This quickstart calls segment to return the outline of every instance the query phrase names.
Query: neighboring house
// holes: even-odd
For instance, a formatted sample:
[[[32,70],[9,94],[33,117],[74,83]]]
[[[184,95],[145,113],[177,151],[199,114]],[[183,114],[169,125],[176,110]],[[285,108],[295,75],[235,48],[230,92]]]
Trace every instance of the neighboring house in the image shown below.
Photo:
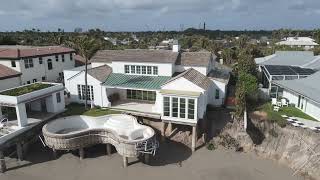
[[[289,38],[285,38],[284,40],[277,43],[275,44],[280,45],[284,45],[292,47],[301,47],[307,50],[314,48],[314,47],[320,45],[316,43],[314,39],[307,37],[287,37]]]
[[[179,46],[174,46],[172,51],[164,50],[104,50],[98,51],[91,61],[88,71],[88,93],[89,103],[99,106],[116,108],[142,112],[144,114],[154,115],[155,118],[160,118],[166,122],[191,125],[195,126],[199,119],[204,119],[207,105],[220,106],[224,104],[225,95],[229,77],[228,73],[222,75],[215,72],[215,61],[216,57],[209,52],[180,52]],[[65,77],[65,86],[71,97],[71,101],[80,103],[84,103],[85,90],[84,81],[84,67],[79,67],[74,69],[64,71]]]
[[[0,91],[3,90],[19,86],[21,85],[21,73],[16,71],[1,64],[0,65]]]
[[[278,87],[278,95],[288,99],[290,104],[294,104],[296,108],[297,108],[301,110],[312,117],[320,121],[320,98],[319,94],[320,90],[320,72],[318,72],[306,78],[287,81],[274,81],[274,85]]]
[[[267,88],[266,91],[269,94],[273,96],[276,92],[276,89],[272,87],[272,82],[275,80],[290,80],[304,78],[314,73],[320,69],[320,56],[314,56],[313,52],[307,51],[277,51],[275,54],[268,56],[260,58],[256,58],[255,61],[261,73],[261,83],[263,88]]]
[[[0,46],[0,64],[1,64],[21,73],[21,80],[22,84],[28,84],[36,82],[45,81],[59,82],[59,81],[63,80],[63,70],[67,69],[71,69],[75,67],[74,55],[75,51],[73,49],[57,46],[34,47],[30,46]]]

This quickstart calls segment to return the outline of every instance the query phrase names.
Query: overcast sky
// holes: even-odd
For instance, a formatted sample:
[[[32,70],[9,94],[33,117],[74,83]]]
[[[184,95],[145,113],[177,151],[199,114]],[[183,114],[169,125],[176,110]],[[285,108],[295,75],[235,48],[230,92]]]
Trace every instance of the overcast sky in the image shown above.
[[[35,28],[54,31],[58,29],[59,27],[68,31],[73,31],[75,27],[90,28],[99,28],[110,31],[134,31],[157,30],[180,30],[181,26],[185,28],[192,27],[198,28],[200,23],[206,22],[208,29],[219,29],[236,30],[253,29],[255,30],[266,29],[291,28],[308,29],[320,28],[320,0],[0,0],[1,4],[0,9],[0,31],[11,31]]]

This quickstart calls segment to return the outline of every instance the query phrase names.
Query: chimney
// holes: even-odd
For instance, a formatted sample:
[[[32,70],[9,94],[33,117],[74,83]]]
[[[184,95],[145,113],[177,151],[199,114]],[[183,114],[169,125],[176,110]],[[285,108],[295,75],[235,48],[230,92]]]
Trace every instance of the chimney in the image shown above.
[[[174,40],[173,43],[172,48],[172,52],[180,52],[180,46],[178,42],[178,40]]]

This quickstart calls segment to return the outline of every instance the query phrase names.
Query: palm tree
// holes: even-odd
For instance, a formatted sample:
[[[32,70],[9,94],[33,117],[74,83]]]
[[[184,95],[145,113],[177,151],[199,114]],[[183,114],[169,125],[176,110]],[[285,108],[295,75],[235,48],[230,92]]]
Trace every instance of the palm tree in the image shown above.
[[[93,56],[100,48],[101,47],[100,42],[99,42],[95,39],[86,35],[82,36],[80,36],[72,38],[71,40],[66,43],[67,45],[68,46],[72,48],[81,56],[85,58],[85,109],[87,109],[88,95],[87,75],[88,63],[88,62]]]

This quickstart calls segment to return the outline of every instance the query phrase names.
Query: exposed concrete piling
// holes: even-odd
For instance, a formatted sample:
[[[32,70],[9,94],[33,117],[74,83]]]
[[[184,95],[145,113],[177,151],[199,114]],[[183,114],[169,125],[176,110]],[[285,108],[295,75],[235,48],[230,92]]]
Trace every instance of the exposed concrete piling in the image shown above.
[[[144,162],[145,164],[149,164],[150,160],[150,154],[144,154]]]
[[[23,147],[21,143],[17,143],[16,146],[17,155],[19,160],[22,161],[23,161]]]
[[[192,152],[194,152],[196,148],[196,143],[197,133],[196,128],[198,127],[194,126],[192,128],[192,142],[191,146]]]
[[[6,171],[6,167],[4,154],[3,151],[0,151],[0,173],[4,173]]]
[[[80,148],[79,150],[80,160],[83,160],[85,156],[84,148]]]
[[[125,169],[128,165],[128,157],[123,156],[123,166]]]
[[[57,151],[54,149],[52,149],[53,153],[53,158],[56,159],[57,159]]]
[[[107,144],[106,146],[107,154],[109,157],[111,155],[112,151],[111,147],[112,149],[111,144]]]

